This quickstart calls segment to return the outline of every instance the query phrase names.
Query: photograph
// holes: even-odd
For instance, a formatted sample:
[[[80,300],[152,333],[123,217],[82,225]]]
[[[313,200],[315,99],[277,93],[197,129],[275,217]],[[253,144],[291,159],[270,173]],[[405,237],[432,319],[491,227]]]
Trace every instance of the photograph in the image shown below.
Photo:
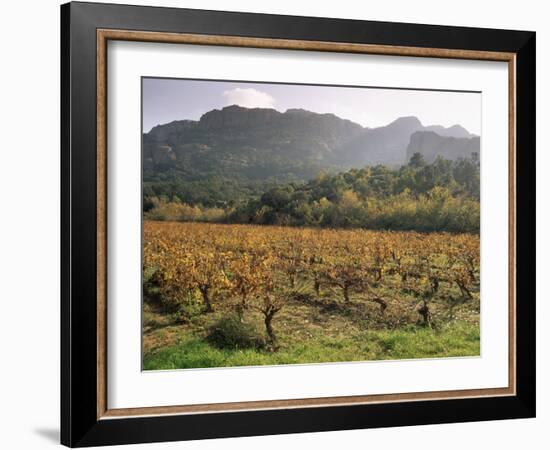
[[[56,341],[36,340],[37,333],[21,333],[22,323],[14,319],[9,335],[29,337],[29,344],[11,346],[28,360],[13,373],[36,378],[36,367],[56,364],[44,380],[25,383],[49,396],[44,414],[24,415],[37,440],[59,441],[69,447],[190,442],[236,442],[236,448],[262,442],[309,448],[319,434],[322,449],[343,443],[387,442],[387,429],[406,447],[469,446],[473,442],[517,449],[526,435],[541,435],[537,365],[536,239],[537,79],[541,18],[517,8],[510,14],[464,10],[442,11],[415,3],[413,16],[381,3],[382,9],[333,7],[323,11],[293,2],[288,8],[251,2],[229,11],[202,5],[138,5],[74,2],[60,5],[56,21],[43,13],[27,48],[14,47],[24,70],[14,72],[24,83],[7,91],[14,96],[13,114],[21,129],[9,127],[8,141],[28,135],[30,121],[41,142],[60,142],[59,159],[39,148],[44,164],[35,164],[34,183],[21,183],[21,171],[7,170],[11,187],[32,186],[28,195],[6,196],[24,206],[6,222],[25,231],[24,240],[11,238],[15,257],[7,258],[14,270],[14,306],[33,272],[40,326]],[[29,119],[29,108],[20,109],[22,91],[60,96],[47,103],[45,121]],[[33,65],[53,58],[42,47],[50,35],[60,66],[37,84]],[[58,247],[44,252],[45,265],[27,257],[20,245],[31,238]],[[36,206],[56,215],[56,220],[41,220],[58,239],[27,231],[36,227]],[[57,282],[58,308],[42,301],[46,284],[40,278]],[[59,208],[54,208],[40,175],[59,188]],[[30,168],[28,150],[7,152],[20,155],[23,163],[6,166]],[[15,426],[10,440],[28,442],[20,426]],[[13,388],[14,410],[29,407]],[[430,439],[416,437],[423,425],[430,426]],[[52,104],[60,109],[58,127],[53,123]],[[449,440],[450,425],[473,433],[458,432]],[[37,343],[60,354],[35,351]],[[28,205],[38,192],[45,200]],[[44,170],[53,160],[58,168]]]
[[[156,370],[434,358],[480,356],[480,162],[481,92],[208,80],[142,77],[142,369]]]

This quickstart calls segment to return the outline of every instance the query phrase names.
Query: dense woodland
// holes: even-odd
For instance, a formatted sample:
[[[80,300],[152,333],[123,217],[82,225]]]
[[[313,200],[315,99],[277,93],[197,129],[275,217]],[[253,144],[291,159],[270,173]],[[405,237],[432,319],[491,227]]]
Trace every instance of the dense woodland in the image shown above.
[[[470,158],[462,158],[452,161],[438,157],[428,164],[420,153],[415,153],[407,164],[397,168],[379,165],[337,173],[321,172],[312,180],[305,182],[293,181],[284,183],[270,179],[262,181],[235,177],[229,179],[218,177],[165,182],[161,178],[144,183],[143,206],[145,219],[161,220],[303,226],[339,227],[400,230],[467,232],[479,232],[480,168],[478,155],[474,153]]]

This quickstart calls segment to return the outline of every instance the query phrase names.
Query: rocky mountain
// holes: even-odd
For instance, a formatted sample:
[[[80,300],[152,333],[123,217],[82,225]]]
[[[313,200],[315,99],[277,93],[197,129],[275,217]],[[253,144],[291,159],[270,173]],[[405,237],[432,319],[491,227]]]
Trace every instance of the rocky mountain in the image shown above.
[[[415,132],[424,128],[421,122],[415,117],[403,117],[398,119],[386,126],[370,129],[366,129],[357,136],[349,141],[342,149],[341,157],[343,157],[347,163],[361,166],[378,164],[395,165],[406,163],[406,152],[410,137]]]
[[[468,131],[458,125],[448,128],[436,125],[426,127],[415,117],[402,117],[386,126],[370,129],[331,114],[320,114],[300,109],[290,109],[283,113],[273,109],[257,108],[250,109],[234,105],[206,112],[198,121],[183,120],[157,126],[143,136],[143,157],[144,179],[168,180],[172,178],[199,179],[206,176],[236,176],[260,180],[270,178],[286,181],[295,179],[302,180],[316,176],[319,170],[336,170],[375,164],[398,165],[406,163],[412,152],[417,151],[425,155],[429,160],[435,153],[453,159],[469,155],[477,147],[479,153],[479,138],[472,137]]]
[[[438,155],[445,159],[454,160],[460,158],[469,158],[475,153],[479,157],[480,145],[480,139],[478,136],[472,137],[446,137],[432,131],[417,131],[411,135],[406,154],[408,160],[415,153],[421,153],[428,164],[433,162]]]
[[[477,136],[469,132],[461,126],[457,124],[450,127],[446,128],[440,125],[433,125],[424,127],[424,131],[432,131],[440,135],[445,137],[466,138],[471,138]]]
[[[350,121],[339,118],[332,114],[319,114],[293,108],[283,113],[270,109],[250,109],[237,106],[230,106],[219,110],[215,110],[205,113],[199,121],[177,121],[154,127],[143,139],[143,158],[145,171],[174,169],[206,172],[237,173],[254,178],[288,175],[299,178],[314,176],[319,170],[339,163],[337,152],[347,141],[363,131],[363,127]]]

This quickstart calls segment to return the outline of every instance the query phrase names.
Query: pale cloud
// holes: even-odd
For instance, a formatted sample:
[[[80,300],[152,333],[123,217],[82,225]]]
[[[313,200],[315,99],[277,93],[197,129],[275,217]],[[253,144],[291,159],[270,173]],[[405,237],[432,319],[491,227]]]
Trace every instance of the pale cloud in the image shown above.
[[[274,108],[275,100],[271,95],[253,88],[235,88],[233,89],[224,91],[223,95],[226,100],[227,105],[231,105],[235,104],[243,107],[252,108]]]

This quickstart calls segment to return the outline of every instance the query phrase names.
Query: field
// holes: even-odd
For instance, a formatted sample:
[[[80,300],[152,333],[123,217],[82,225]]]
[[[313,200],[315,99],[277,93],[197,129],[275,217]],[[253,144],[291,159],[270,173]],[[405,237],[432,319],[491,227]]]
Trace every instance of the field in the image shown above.
[[[143,362],[144,370],[257,365],[468,356],[479,355],[479,236],[474,234],[425,233],[240,225],[145,221],[143,257]]]

